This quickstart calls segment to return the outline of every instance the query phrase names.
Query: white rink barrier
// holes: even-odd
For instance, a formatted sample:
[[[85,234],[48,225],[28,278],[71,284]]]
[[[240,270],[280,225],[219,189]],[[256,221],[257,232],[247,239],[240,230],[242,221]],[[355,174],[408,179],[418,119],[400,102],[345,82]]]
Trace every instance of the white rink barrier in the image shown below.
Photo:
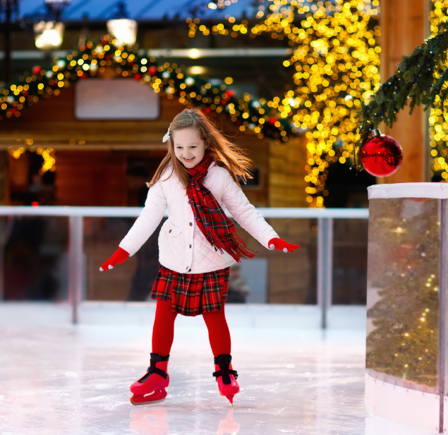
[[[349,327],[356,325],[362,327],[365,306],[332,306],[333,226],[333,219],[368,219],[369,215],[368,209],[336,209],[288,208],[256,208],[264,218],[309,219],[317,219],[318,223],[317,248],[317,306],[313,306],[318,309],[318,324],[323,329],[337,325],[345,325]],[[65,206],[0,206],[0,216],[50,216],[69,217],[69,301],[71,305],[71,318],[73,323],[79,323],[79,305],[83,303],[82,296],[83,269],[82,265],[84,217],[138,217],[141,212],[142,208],[138,207],[87,207]],[[348,319],[344,321],[344,315],[340,316],[342,312],[351,313],[356,312],[353,323]],[[226,210],[227,216],[231,216]]]

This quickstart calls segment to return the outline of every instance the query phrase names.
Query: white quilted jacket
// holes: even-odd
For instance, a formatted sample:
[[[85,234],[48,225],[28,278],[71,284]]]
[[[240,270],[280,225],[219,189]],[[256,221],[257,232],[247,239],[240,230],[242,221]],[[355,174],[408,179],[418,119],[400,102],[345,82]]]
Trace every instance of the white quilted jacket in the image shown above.
[[[179,273],[203,273],[223,269],[235,263],[234,259],[226,252],[216,251],[206,239],[195,223],[194,215],[185,189],[175,173],[168,179],[171,169],[171,165],[162,176],[161,180],[150,188],[145,205],[140,215],[128,233],[121,242],[119,246],[131,255],[135,254],[155,230],[159,224],[167,207],[169,219],[162,226],[159,237],[159,262],[165,267]],[[225,206],[238,223],[265,247],[269,249],[268,244],[269,240],[279,237],[250,202],[227,170],[212,163],[204,180],[204,186],[211,191],[221,207]]]

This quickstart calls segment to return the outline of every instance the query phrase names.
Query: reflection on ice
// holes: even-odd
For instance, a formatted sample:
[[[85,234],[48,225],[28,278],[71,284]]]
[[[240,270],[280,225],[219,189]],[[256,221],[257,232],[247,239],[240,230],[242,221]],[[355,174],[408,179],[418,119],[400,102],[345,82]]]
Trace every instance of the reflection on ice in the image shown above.
[[[407,428],[382,422],[366,414],[364,406],[365,331],[330,331],[251,327],[233,327],[231,321],[233,366],[238,370],[241,392],[235,396],[233,408],[219,393],[213,374],[213,360],[205,326],[198,320],[190,329],[187,322],[179,322],[170,359],[170,385],[167,389],[168,395],[164,402],[136,407],[130,404],[130,386],[148,365],[151,327],[93,325],[45,327],[7,325],[0,320],[0,433],[11,435],[80,435],[105,434],[246,435],[304,434],[321,435],[424,435]]]
[[[129,428],[132,433],[139,435],[162,435],[170,433],[168,421],[166,421],[167,417],[167,412],[165,408],[158,406],[145,405],[146,409],[131,412],[130,416],[131,420],[129,424]]]
[[[144,405],[147,409],[131,412],[130,416],[131,420],[129,424],[129,428],[132,433],[139,435],[164,435],[170,433],[169,418],[167,418],[168,414],[168,409],[161,406]],[[241,426],[233,420],[233,410],[231,407],[227,412],[225,419],[220,420],[216,431],[216,435],[237,435]]]
[[[218,428],[216,434],[219,435],[224,435],[226,434],[235,435],[239,432],[240,426],[239,424],[234,421],[233,416],[233,410],[231,407],[228,411],[226,419],[219,422]]]

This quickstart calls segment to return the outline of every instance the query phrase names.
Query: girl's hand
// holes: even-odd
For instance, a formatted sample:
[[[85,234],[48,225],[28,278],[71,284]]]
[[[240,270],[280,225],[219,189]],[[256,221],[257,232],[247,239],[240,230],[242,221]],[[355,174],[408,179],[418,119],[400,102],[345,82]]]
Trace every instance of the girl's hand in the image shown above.
[[[273,249],[282,250],[286,253],[290,252],[291,253],[296,249],[300,248],[300,246],[298,245],[288,243],[283,240],[279,238],[272,238],[268,243],[269,248]]]
[[[112,256],[105,262],[102,265],[99,269],[102,272],[106,270],[107,269],[113,269],[114,266],[123,262],[129,257],[129,253],[122,249],[123,248],[118,248]]]

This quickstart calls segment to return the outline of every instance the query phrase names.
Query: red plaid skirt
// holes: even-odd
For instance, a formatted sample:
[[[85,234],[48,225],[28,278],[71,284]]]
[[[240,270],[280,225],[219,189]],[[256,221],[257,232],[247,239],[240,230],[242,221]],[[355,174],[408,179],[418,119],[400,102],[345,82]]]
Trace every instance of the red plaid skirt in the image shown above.
[[[194,316],[208,312],[220,310],[223,302],[227,300],[228,289],[229,285],[229,267],[215,271],[197,274],[180,274],[164,267],[160,266],[158,274],[153,286],[151,299],[170,301],[172,305],[172,310],[186,316]]]

